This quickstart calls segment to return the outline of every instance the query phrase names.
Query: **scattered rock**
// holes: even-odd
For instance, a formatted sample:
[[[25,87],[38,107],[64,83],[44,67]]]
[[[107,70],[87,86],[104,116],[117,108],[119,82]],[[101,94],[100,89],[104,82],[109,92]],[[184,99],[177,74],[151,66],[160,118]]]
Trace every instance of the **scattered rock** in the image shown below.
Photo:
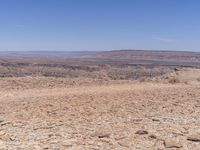
[[[0,136],[4,136],[6,133],[6,132],[1,130],[0,132]]]
[[[187,140],[196,142],[200,142],[200,134],[191,134],[193,135],[189,135],[187,138]]]
[[[14,127],[23,127],[24,125],[24,123],[19,121],[20,122],[16,122],[11,125]]]
[[[132,122],[137,123],[142,121],[144,119],[138,118],[134,118],[136,119],[132,119]]]
[[[181,148],[182,146],[179,141],[172,139],[166,139],[164,142],[165,147],[168,148]]]
[[[12,123],[10,122],[6,122],[4,121],[0,123],[0,126],[4,126]]]
[[[148,136],[151,138],[154,139],[158,138],[157,137],[157,136],[153,134],[152,134]]]
[[[104,138],[106,137],[109,138],[110,137],[110,133],[103,133],[97,136],[100,138]]]
[[[130,145],[130,143],[127,139],[123,139],[123,140],[118,141],[118,144],[123,147],[127,147],[127,149]]]
[[[128,136],[122,135],[117,135],[116,137],[115,135],[115,140],[120,140],[126,138]]]
[[[148,131],[144,130],[139,130],[134,133],[136,134],[143,135],[148,134]]]
[[[92,140],[90,140],[88,141],[87,142],[88,145],[93,145],[94,143],[94,141]]]
[[[111,134],[111,131],[107,128],[101,128],[99,129],[92,134],[91,136],[94,137],[95,136],[101,138],[109,138]]]
[[[10,138],[8,138],[12,141],[15,141],[16,139],[16,137],[14,136],[10,136]]]
[[[0,140],[6,140],[8,138],[8,134],[7,136],[6,132],[2,131],[0,131]]]
[[[186,132],[179,130],[181,129],[171,128],[170,131],[174,134],[179,135],[183,135],[185,134],[182,134]]]
[[[157,118],[153,118],[152,121],[159,122],[157,121],[161,121]]]

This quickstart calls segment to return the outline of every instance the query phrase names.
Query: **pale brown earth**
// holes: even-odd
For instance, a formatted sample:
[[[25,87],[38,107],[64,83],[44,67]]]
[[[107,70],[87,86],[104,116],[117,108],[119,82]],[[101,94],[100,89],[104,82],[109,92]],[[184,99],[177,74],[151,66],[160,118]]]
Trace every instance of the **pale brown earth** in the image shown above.
[[[186,69],[182,68],[163,76],[148,80],[133,81],[131,80],[99,80],[80,78],[75,79],[47,77],[10,77],[0,78],[0,149],[20,150],[45,149],[66,150],[64,149],[81,150],[108,150],[112,149],[121,150],[158,150],[173,149],[196,150],[200,150],[200,70],[196,69]]]

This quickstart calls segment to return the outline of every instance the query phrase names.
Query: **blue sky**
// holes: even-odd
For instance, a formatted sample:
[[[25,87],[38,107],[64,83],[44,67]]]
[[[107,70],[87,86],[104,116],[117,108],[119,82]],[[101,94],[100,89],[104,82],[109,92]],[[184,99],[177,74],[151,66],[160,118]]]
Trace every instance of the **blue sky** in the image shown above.
[[[0,50],[56,50],[67,50],[71,51],[76,50],[101,50],[124,49],[146,49],[169,50],[183,50],[200,51],[200,0],[0,0]]]

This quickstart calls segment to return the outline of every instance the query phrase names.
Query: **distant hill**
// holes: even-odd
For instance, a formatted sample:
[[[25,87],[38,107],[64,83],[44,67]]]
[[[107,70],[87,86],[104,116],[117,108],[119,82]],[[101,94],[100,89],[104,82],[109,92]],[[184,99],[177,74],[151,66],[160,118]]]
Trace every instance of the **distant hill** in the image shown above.
[[[189,62],[200,63],[200,53],[198,52],[180,51],[164,51],[146,50],[115,50],[111,51],[108,51],[98,52],[96,55],[97,58],[103,58],[118,59],[122,59],[147,60],[159,61],[176,62]]]

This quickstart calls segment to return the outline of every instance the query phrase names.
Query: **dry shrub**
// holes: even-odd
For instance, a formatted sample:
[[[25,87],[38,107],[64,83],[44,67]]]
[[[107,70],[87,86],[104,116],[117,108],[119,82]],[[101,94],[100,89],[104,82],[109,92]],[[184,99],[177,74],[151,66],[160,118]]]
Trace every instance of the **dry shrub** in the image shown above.
[[[174,78],[171,78],[167,81],[172,84],[179,83],[180,83],[180,80],[176,77],[172,77]]]
[[[146,77],[141,77],[139,80],[139,82],[148,82],[150,80]]]

